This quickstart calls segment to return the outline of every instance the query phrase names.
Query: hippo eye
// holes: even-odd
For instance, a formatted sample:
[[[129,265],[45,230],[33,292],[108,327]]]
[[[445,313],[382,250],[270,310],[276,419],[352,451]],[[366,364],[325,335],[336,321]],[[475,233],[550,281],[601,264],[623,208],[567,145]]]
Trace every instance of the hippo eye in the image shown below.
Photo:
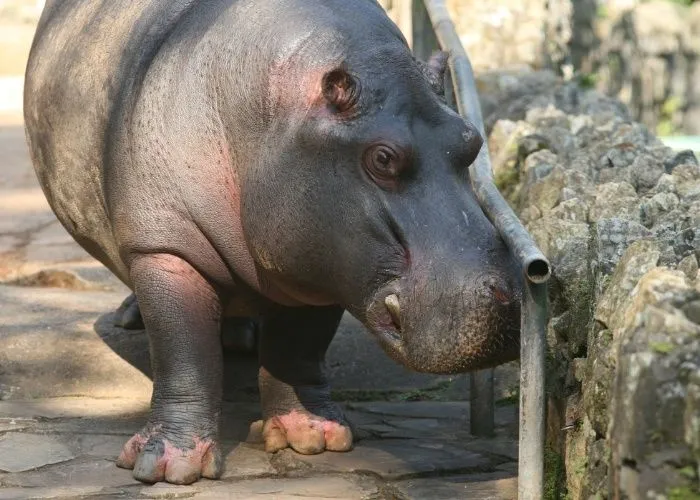
[[[380,150],[375,153],[375,158],[378,163],[386,167],[390,164],[391,160],[391,154],[384,150]]]
[[[377,145],[368,149],[365,155],[364,162],[365,169],[371,178],[382,187],[386,188],[391,187],[401,172],[402,166],[401,156],[392,148],[386,145]]]

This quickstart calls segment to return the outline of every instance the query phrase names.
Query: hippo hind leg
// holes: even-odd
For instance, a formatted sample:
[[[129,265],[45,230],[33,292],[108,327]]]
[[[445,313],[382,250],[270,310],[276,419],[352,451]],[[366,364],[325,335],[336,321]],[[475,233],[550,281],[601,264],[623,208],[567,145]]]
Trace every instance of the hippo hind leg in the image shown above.
[[[259,383],[263,416],[262,433],[266,451],[273,452],[289,447],[302,454],[315,454],[325,450],[346,451],[352,449],[353,439],[349,424],[339,406],[331,400],[330,389],[323,371],[323,364],[326,351],[335,333],[343,312],[342,307],[318,307],[278,308],[264,317],[261,326]],[[251,426],[259,429],[260,421]]]
[[[221,326],[221,335],[224,352],[229,354],[249,356],[257,355],[258,347],[259,322],[257,318],[239,317],[224,317]],[[115,312],[114,325],[129,330],[141,330],[145,328],[136,296],[133,293],[126,298]]]

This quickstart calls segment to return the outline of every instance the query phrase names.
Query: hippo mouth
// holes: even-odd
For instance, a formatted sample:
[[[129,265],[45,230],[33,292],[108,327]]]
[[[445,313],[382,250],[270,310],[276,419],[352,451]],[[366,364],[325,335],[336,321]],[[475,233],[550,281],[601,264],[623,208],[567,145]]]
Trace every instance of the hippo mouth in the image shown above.
[[[519,291],[511,286],[506,278],[492,273],[479,273],[452,293],[444,293],[442,289],[420,285],[418,294],[409,277],[395,280],[377,290],[365,310],[364,322],[387,355],[399,363],[413,370],[428,373],[458,373],[493,366],[517,358],[519,351],[520,310],[518,301]]]
[[[378,292],[367,310],[367,326],[390,356],[402,362],[405,357],[405,346],[402,331],[402,324],[401,303],[398,291],[395,287],[390,286]]]

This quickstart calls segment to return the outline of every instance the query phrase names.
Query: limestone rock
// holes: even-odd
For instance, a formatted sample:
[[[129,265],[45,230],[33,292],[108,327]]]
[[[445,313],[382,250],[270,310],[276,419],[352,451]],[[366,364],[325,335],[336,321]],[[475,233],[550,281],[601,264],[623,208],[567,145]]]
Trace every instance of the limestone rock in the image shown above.
[[[661,494],[688,481],[680,471],[687,466],[697,470],[698,444],[697,437],[700,420],[695,381],[700,380],[700,326],[686,317],[679,306],[700,298],[700,291],[691,288],[682,272],[656,268],[644,275],[633,292],[633,298],[626,311],[624,324],[622,328],[612,402],[612,421],[610,426],[611,458],[611,471],[616,489],[621,495],[637,499],[644,495]]]
[[[633,122],[620,103],[541,73],[522,72],[515,79],[508,73],[487,76],[493,87],[484,86],[491,149],[498,152],[500,178],[508,180],[504,192],[554,267],[549,289],[551,317],[547,332],[549,348],[547,383],[551,399],[550,408],[563,408],[550,414],[548,441],[565,461],[568,492],[571,499],[606,498],[646,498],[649,491],[663,496],[672,488],[698,488],[699,370],[700,365],[698,263],[700,248],[700,166],[692,153],[676,153],[663,146],[644,125]]]

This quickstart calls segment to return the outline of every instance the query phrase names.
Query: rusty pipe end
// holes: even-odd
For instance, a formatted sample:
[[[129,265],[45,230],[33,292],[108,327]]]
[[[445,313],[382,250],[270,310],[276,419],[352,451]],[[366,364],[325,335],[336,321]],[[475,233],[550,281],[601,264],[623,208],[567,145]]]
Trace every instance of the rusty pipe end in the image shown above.
[[[551,266],[548,260],[539,252],[535,252],[535,254],[524,259],[524,269],[526,278],[531,282],[537,284],[541,284],[547,282],[551,275]]]

